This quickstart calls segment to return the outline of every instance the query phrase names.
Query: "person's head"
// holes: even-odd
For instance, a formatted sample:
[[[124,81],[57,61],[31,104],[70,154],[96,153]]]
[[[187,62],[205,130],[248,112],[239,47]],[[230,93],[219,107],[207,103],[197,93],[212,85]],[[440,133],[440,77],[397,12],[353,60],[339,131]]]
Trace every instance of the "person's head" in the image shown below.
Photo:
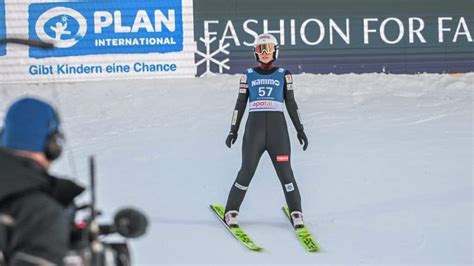
[[[254,53],[255,59],[259,62],[263,64],[268,65],[274,62],[278,57],[278,44],[277,39],[272,35],[267,33],[265,34],[258,35],[255,41],[254,46]]]
[[[60,126],[59,116],[53,107],[47,103],[37,99],[31,98],[22,98],[11,105],[6,114],[3,127],[0,133],[0,147],[11,150],[18,155],[31,158],[47,168],[56,159],[61,155],[64,138]]]

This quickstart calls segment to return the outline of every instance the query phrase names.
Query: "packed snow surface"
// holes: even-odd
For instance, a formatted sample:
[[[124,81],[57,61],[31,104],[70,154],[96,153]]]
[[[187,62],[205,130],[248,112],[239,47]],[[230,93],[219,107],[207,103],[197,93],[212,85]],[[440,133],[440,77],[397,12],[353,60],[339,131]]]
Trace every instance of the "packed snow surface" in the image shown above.
[[[297,240],[281,209],[285,202],[278,179],[268,156],[263,156],[241,209],[240,224],[265,251],[261,254],[248,251],[232,238],[209,209],[209,204],[224,204],[241,163],[242,125],[237,143],[230,150],[224,145],[238,91],[239,75],[224,75],[195,79],[124,80],[116,81],[22,85],[0,84],[0,118],[4,117],[7,106],[20,96],[35,95],[54,103],[60,110],[68,144],[65,154],[53,168],[54,172],[74,176],[85,184],[88,178],[87,157],[95,154],[98,164],[98,203],[107,221],[120,206],[135,206],[147,213],[150,221],[148,235],[131,242],[135,261],[137,265],[198,264],[208,265],[319,264],[430,264],[473,265],[473,253],[473,109],[474,73],[462,75],[440,75],[436,74],[402,75],[371,74],[325,75],[303,74],[294,76],[296,95],[310,146],[304,153],[299,144],[291,120],[287,117],[292,145],[292,165],[302,196],[305,221],[322,248],[321,253],[311,254],[306,252]]]

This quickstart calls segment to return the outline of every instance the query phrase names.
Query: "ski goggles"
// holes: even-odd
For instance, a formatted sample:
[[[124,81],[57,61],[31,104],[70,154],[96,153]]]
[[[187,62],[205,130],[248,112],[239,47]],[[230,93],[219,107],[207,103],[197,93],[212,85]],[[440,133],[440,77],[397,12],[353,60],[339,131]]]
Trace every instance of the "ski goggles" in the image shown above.
[[[275,52],[275,45],[272,43],[268,43],[266,44],[260,44],[255,47],[255,52],[258,54],[263,54],[264,52],[268,54]]]

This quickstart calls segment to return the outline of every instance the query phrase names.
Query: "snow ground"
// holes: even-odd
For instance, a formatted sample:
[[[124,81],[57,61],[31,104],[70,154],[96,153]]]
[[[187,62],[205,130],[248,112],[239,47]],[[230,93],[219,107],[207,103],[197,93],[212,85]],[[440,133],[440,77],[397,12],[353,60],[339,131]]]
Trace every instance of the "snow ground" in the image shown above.
[[[210,203],[224,203],[240,165],[242,130],[235,146],[230,150],[224,146],[238,89],[239,75],[226,75],[196,79],[174,79],[27,85],[0,84],[0,119],[8,104],[21,95],[38,95],[59,106],[68,141],[67,151],[54,168],[55,172],[79,176],[79,180],[87,181],[87,156],[94,154],[98,161],[98,202],[108,218],[120,206],[137,206],[148,214],[151,223],[148,235],[131,243],[136,263],[140,265],[176,265],[199,264],[208,265],[321,264],[369,265],[396,264],[413,265],[418,264],[473,265],[473,111],[474,73],[457,76],[432,74],[406,75],[366,74],[330,75],[303,74],[295,76],[296,94],[310,144],[306,152],[299,147],[293,127],[288,119],[293,150],[292,163],[301,191],[306,222],[323,249],[321,253],[309,254],[300,246],[280,208],[284,203],[284,197],[268,156],[263,156],[241,210],[241,224],[257,243],[266,248],[265,252],[258,254],[247,251],[233,240],[208,209]]]

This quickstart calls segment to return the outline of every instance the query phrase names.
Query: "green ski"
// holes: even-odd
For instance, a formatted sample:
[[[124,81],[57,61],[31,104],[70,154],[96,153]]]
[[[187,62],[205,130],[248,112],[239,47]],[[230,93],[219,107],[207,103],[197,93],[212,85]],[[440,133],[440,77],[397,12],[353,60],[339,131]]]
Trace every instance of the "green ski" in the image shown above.
[[[295,229],[296,234],[300,242],[305,248],[308,252],[315,252],[319,251],[319,246],[315,240],[314,239],[312,235],[309,231],[306,226],[304,227]],[[291,219],[290,215],[289,210],[287,207],[283,207],[282,209],[290,221],[291,224]]]
[[[224,221],[224,213],[225,209],[223,206],[219,205],[210,205],[211,210],[216,214],[218,218],[229,231],[238,241],[249,249],[253,251],[257,251],[258,252],[263,250],[263,248],[257,245],[247,234],[241,227],[237,227],[233,228],[229,227]]]

